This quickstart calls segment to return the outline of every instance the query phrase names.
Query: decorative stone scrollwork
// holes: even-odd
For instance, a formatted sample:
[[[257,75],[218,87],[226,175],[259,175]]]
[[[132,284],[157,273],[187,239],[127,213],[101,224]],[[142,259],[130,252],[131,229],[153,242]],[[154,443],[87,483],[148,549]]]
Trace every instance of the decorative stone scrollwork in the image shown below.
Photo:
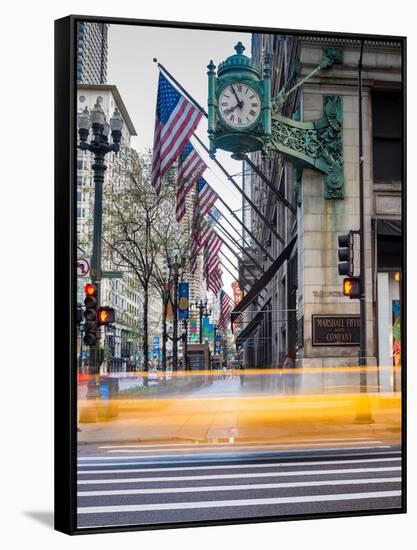
[[[298,167],[308,167],[323,172],[325,176],[325,197],[329,199],[343,199],[343,153],[342,130],[342,108],[340,96],[324,96],[324,117],[318,120],[307,122],[299,122],[284,117],[277,113],[273,113],[272,122],[271,146],[279,152],[294,162]]]

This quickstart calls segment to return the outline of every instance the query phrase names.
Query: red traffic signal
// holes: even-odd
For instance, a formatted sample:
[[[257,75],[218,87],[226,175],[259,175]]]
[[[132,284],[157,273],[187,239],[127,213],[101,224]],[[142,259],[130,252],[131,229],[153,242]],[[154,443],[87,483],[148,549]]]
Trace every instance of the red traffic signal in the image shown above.
[[[97,320],[100,326],[101,325],[105,325],[116,322],[115,321],[115,312],[114,308],[106,307],[100,307],[99,309],[98,307]]]
[[[84,293],[87,295],[85,296],[93,297],[97,296],[97,287],[95,284],[91,283],[88,283],[84,285]]]
[[[84,303],[85,308],[84,313],[84,336],[83,340],[86,345],[93,346],[97,343],[97,328],[98,330],[97,321],[97,286],[92,283],[87,283],[84,287],[85,298]]]
[[[351,277],[343,279],[343,295],[348,297],[352,299],[353,298],[359,299],[361,295],[360,283],[360,279],[357,277]]]

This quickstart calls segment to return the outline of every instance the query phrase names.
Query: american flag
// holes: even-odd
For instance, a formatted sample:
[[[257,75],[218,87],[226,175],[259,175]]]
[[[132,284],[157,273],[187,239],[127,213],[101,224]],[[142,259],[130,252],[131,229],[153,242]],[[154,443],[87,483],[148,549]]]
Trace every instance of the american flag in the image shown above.
[[[223,286],[222,275],[222,271],[219,266],[215,271],[212,272],[207,281],[207,287],[210,291],[211,290],[217,297]]]
[[[198,237],[200,248],[203,248],[206,244],[212,237],[214,232],[213,228],[215,224],[215,220],[211,217],[204,217],[199,220],[199,224],[196,226],[199,230],[199,239]],[[221,213],[217,208],[213,207],[210,212],[217,220],[221,217]]]
[[[189,141],[180,155],[180,163],[177,184],[176,213],[176,218],[178,222],[182,219],[186,211],[186,206],[185,201],[187,194],[191,189],[196,180],[200,177],[206,168],[206,165]]]
[[[228,294],[221,289],[220,298],[220,316],[218,324],[218,327],[223,329],[227,328],[230,322],[230,316],[232,309],[233,311],[234,304],[232,300]]]
[[[197,188],[199,207],[199,213],[202,218],[205,215],[211,210],[215,203],[217,199],[217,194],[210,186],[204,178],[200,178],[197,183]]]
[[[207,279],[210,277],[211,273],[217,269],[220,264],[219,251],[222,245],[222,240],[213,229],[212,233],[209,239],[206,243],[205,247],[204,264],[204,270]]]
[[[169,168],[184,148],[187,142],[196,128],[202,116],[201,112],[177,91],[169,82],[161,72],[159,77],[155,125],[152,170],[152,184],[159,195],[161,187],[161,180]]]

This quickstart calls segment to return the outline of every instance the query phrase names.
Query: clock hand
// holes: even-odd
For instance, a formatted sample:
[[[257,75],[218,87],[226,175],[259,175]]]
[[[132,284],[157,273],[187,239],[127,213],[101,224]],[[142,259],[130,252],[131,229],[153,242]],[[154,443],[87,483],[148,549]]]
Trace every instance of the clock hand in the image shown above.
[[[239,101],[239,97],[238,97],[236,92],[232,84],[231,83],[231,88],[235,96],[238,103],[237,106],[242,107],[243,103],[240,99]]]
[[[236,105],[224,111],[224,113],[226,116],[230,114],[238,107],[240,107],[239,103],[238,105],[237,103]]]

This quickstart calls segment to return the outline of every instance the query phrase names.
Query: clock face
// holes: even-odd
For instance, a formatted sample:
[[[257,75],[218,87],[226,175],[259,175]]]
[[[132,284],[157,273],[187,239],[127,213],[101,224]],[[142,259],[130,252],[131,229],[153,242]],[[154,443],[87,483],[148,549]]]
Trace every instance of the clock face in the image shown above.
[[[221,117],[226,124],[237,129],[243,129],[251,125],[257,120],[261,110],[261,100],[259,95],[253,87],[242,82],[235,82],[228,85],[222,90],[218,100],[219,112]]]

